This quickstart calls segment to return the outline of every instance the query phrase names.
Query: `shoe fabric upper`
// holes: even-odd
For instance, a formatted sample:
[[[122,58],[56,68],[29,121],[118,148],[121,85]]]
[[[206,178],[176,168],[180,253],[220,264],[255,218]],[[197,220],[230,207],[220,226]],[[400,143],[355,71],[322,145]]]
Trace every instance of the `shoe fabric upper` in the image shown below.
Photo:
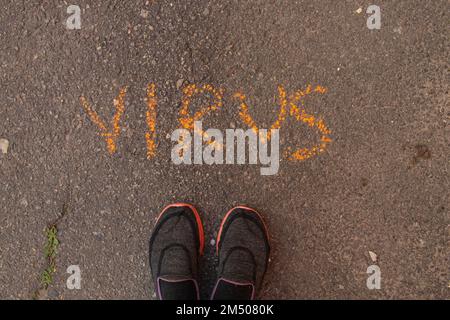
[[[225,279],[235,283],[241,283],[244,285],[253,284],[257,291],[261,287],[264,275],[267,269],[270,252],[270,246],[266,228],[260,216],[256,212],[249,209],[238,207],[228,213],[220,232],[218,247],[219,262],[218,271],[218,278]]]
[[[163,283],[165,288],[169,288],[170,283],[181,283],[179,280],[191,280],[195,282],[195,286],[198,287],[196,281],[198,273],[198,261],[200,241],[199,236],[199,228],[196,221],[195,215],[189,207],[181,206],[173,206],[167,208],[161,215],[155,227],[150,240],[149,246],[150,252],[149,261],[153,278],[155,282],[155,289],[159,294],[161,289],[160,284]],[[193,284],[186,283],[182,283],[184,286]]]
[[[158,219],[149,242],[149,261],[153,278],[155,282],[155,289],[160,299],[199,299],[199,290],[197,281],[198,273],[198,264],[204,241],[203,228],[201,221],[195,209],[191,205],[176,204],[165,208]],[[269,240],[266,228],[262,219],[256,211],[243,207],[238,207],[228,212],[222,223],[217,242],[217,251],[219,259],[218,272],[218,279],[212,297],[214,299],[253,299],[257,290],[261,287],[268,264],[270,252]]]

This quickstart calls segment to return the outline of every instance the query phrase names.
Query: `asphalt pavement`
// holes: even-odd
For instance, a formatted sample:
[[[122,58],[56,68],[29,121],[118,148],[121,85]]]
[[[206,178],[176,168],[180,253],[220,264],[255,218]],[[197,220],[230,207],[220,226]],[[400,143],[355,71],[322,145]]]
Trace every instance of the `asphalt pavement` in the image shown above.
[[[228,0],[224,1],[184,0],[81,1],[0,1],[0,125],[0,165],[0,299],[151,299],[155,297],[148,264],[148,239],[160,209],[173,202],[193,203],[203,217],[206,235],[206,254],[202,262],[202,296],[208,297],[215,275],[214,245],[221,217],[232,207],[241,203],[256,208],[265,216],[271,234],[273,251],[270,266],[261,295],[262,299],[427,299],[448,298],[449,284],[450,131],[448,1],[393,0],[365,1]],[[280,128],[280,166],[277,174],[262,176],[258,164],[175,165],[171,162],[172,132],[179,128],[184,89],[194,85],[198,88],[209,86],[222,92],[221,107],[203,116],[203,128],[247,128],[237,93],[244,94],[250,117],[261,128],[270,128],[280,111],[280,85],[290,100],[296,91],[305,94],[299,103],[304,112],[325,124],[330,132],[326,146],[320,147],[321,135],[317,127],[297,119],[290,108]],[[153,156],[148,156],[148,87],[154,83],[156,107]],[[111,154],[104,132],[82,105],[85,100],[109,130],[123,101],[123,111],[116,131],[110,132],[115,149]],[[68,4],[78,5],[81,10],[81,30],[67,30]],[[367,28],[367,6],[374,4],[381,8],[381,29]],[[81,289],[69,290],[67,267],[78,264],[81,272]],[[215,98],[209,91],[192,98],[189,113],[201,110]],[[377,266],[381,274],[381,289],[368,289],[368,266]],[[46,246],[49,226],[56,226],[56,254],[49,258]],[[318,151],[305,159],[289,159],[289,153],[302,148]],[[51,282],[42,282],[44,270],[50,270]],[[324,92],[310,92],[319,87]]]

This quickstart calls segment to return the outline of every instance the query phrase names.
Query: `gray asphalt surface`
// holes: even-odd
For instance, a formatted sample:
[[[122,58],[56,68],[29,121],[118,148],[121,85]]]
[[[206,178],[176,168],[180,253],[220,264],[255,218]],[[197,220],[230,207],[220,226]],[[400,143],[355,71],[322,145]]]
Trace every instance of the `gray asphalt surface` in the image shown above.
[[[45,299],[151,299],[154,295],[147,259],[147,242],[158,212],[168,203],[184,201],[195,204],[203,217],[206,230],[206,257],[203,261],[203,290],[206,297],[214,277],[213,245],[221,218],[233,205],[246,204],[264,213],[273,239],[273,256],[261,296],[265,299],[342,298],[363,299],[396,298],[449,298],[449,120],[449,1],[376,1],[206,1],[200,0],[166,1],[72,1],[82,8],[82,30],[65,30],[67,2],[61,1],[23,1],[3,0],[0,5],[0,137],[10,142],[8,153],[0,155],[0,299],[29,299],[35,296]],[[322,117],[332,131],[329,147],[320,155],[299,163],[282,159],[278,175],[261,177],[258,165],[175,166],[170,159],[171,141],[167,137],[179,126],[177,118],[182,96],[180,88],[190,83],[208,84],[225,89],[223,110],[204,119],[204,125],[215,128],[246,127],[238,115],[239,106],[232,93],[244,91],[254,118],[266,128],[276,117],[279,84],[291,93],[310,84],[326,86],[328,92],[305,99],[305,109],[317,117]],[[114,113],[113,101],[122,86],[128,86],[116,155],[109,155],[103,138],[80,104],[80,96],[85,96],[102,119],[111,119]],[[146,86],[156,82],[158,98],[157,133],[157,157],[147,161],[145,136]],[[45,267],[45,228],[64,213],[57,223],[59,242],[54,280],[47,290],[40,290],[40,276]],[[289,118],[281,129],[281,148],[307,146],[317,140],[317,132]],[[67,266],[80,265],[82,276],[82,290],[66,289]],[[368,30],[366,9],[372,3],[382,7],[381,30]],[[381,268],[381,290],[368,290],[366,268],[374,263]],[[369,250],[377,254],[376,264],[370,259]]]

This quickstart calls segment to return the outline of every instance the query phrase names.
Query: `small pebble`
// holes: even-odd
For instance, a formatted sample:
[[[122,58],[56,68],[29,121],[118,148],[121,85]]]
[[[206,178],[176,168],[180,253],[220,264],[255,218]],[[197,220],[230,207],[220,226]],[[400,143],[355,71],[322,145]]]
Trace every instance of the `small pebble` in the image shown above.
[[[178,90],[183,86],[184,80],[185,79],[179,79],[178,81],[177,79],[176,86],[177,90]]]
[[[369,255],[372,261],[375,262],[377,261],[377,254],[372,251],[369,251]]]
[[[9,145],[9,141],[5,139],[0,139],[0,149],[3,154],[7,154],[8,152]]]
[[[58,291],[52,288],[53,289],[49,289],[48,292],[48,297],[52,299],[54,299],[58,298],[59,294]]]
[[[149,14],[149,11],[145,10],[146,9],[142,9],[140,13],[140,16],[143,18],[148,18]]]
[[[20,205],[24,207],[27,207],[28,205],[28,201],[24,198],[23,197],[20,201]]]
[[[400,27],[396,27],[398,28],[394,28],[393,31],[394,32],[400,34],[402,34],[402,28]]]

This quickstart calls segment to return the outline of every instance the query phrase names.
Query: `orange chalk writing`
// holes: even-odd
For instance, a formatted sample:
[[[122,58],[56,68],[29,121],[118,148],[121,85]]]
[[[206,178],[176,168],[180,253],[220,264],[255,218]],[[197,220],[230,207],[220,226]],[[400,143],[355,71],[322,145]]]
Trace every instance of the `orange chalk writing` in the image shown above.
[[[91,107],[84,96],[80,97],[81,104],[93,123],[100,129],[100,135],[104,137],[106,141],[108,152],[111,154],[115,153],[116,149],[116,141],[120,133],[120,121],[125,109],[124,103],[127,87],[125,87],[120,90],[119,96],[114,100],[114,105],[116,110],[112,122],[112,128],[108,129],[106,124],[102,121],[98,115]]]
[[[328,137],[331,132],[327,127],[323,119],[317,119],[312,115],[307,114],[303,106],[303,98],[313,93],[317,93],[322,94],[326,93],[326,88],[318,85],[313,89],[311,85],[307,86],[306,91],[299,90],[289,97],[289,107],[286,91],[282,85],[278,86],[279,98],[279,110],[276,120],[271,124],[270,129],[280,129],[288,114],[287,111],[289,108],[289,116],[293,116],[296,120],[304,123],[313,128],[316,127],[321,134],[320,144],[314,146],[310,148],[302,148],[292,152],[292,147],[287,147],[285,153],[289,160],[305,160],[324,151],[327,145],[332,140]],[[248,105],[245,103],[246,98],[245,94],[239,92],[234,95],[240,102],[240,107],[239,116],[244,123],[256,133],[259,133],[259,127],[250,114]],[[268,131],[267,138],[270,141],[270,131]],[[265,137],[260,136],[260,140],[264,141]],[[302,107],[297,106],[300,101]]]
[[[303,91],[299,90],[292,95],[289,100],[290,110],[289,114],[297,119],[296,120],[307,124],[309,127],[317,129],[321,135],[320,143],[310,148],[303,148],[293,151],[291,147],[287,147],[286,152],[289,160],[296,160],[300,161],[305,160],[321,153],[327,148],[327,144],[331,142],[331,138],[329,136],[331,132],[326,125],[323,119],[316,119],[314,116],[307,113],[304,108],[303,98],[311,94],[316,93],[322,94],[326,93],[327,89],[319,85],[314,88],[310,85]],[[300,101],[301,106],[297,105]]]
[[[257,134],[259,134],[259,130],[258,126],[254,120],[249,113],[248,106],[245,101],[246,97],[244,93],[239,92],[234,95],[234,97],[240,100],[240,108],[239,115],[242,121],[249,127]],[[274,123],[270,127],[270,129],[280,129],[282,122],[285,120],[287,112],[286,111],[287,104],[286,93],[285,89],[281,86],[278,87],[279,94],[279,98],[280,108],[278,113],[277,118]],[[271,136],[271,131],[267,131],[267,139],[270,140]],[[266,138],[265,136],[260,135],[260,139],[264,142]]]
[[[149,159],[153,158],[156,154],[156,111],[157,105],[156,90],[156,86],[153,82],[147,86],[147,103],[146,120],[148,128],[148,132],[145,135],[147,147],[147,158]]]
[[[224,91],[221,89],[217,89],[210,85],[206,84],[200,87],[194,84],[191,84],[186,86],[183,90],[184,96],[182,100],[182,104],[181,108],[179,112],[179,121],[181,125],[184,129],[190,130],[194,130],[194,122],[199,121],[206,115],[212,112],[217,110],[223,106],[222,100]],[[213,101],[209,106],[203,107],[192,115],[191,116],[190,109],[190,104],[194,95],[208,93],[212,95]],[[209,138],[208,134],[202,130],[198,130],[197,134],[202,135],[206,142]],[[214,141],[209,142],[217,148],[221,148],[220,144],[219,144]]]

